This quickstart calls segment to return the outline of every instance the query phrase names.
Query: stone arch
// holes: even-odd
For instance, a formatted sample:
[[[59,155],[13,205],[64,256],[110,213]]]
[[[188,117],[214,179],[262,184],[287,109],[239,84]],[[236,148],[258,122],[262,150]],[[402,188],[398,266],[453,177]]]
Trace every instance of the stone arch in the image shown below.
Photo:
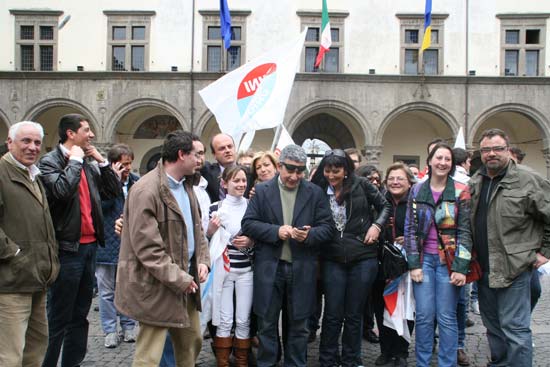
[[[311,103],[302,108],[293,115],[286,126],[291,136],[295,133],[302,123],[306,122],[310,118],[324,113],[329,115],[340,121],[348,130],[352,136],[354,141],[354,146],[361,148],[369,142],[369,136],[373,136],[373,129],[368,123],[366,119],[361,112],[354,107],[344,102],[336,100],[319,100]]]
[[[139,174],[142,175],[146,174],[150,169],[152,167],[148,167],[148,164],[150,160],[156,156],[160,156],[162,147],[158,146],[153,148],[146,152],[141,161],[139,170]]]
[[[4,152],[7,151],[7,147],[6,143],[9,130],[10,125],[11,127],[10,121],[8,117],[1,108],[0,110],[0,118],[3,122],[4,123],[0,123],[0,153],[2,156]]]
[[[518,113],[528,118],[539,130],[543,138],[543,148],[550,148],[550,124],[546,116],[536,109],[527,105],[516,103],[507,103],[494,106],[489,108],[478,115],[471,126],[466,140],[467,145],[473,146],[477,143],[474,139],[480,127],[491,117],[497,114],[505,112],[513,112]]]
[[[446,125],[451,129],[452,133],[456,136],[460,127],[460,125],[454,116],[450,112],[439,106],[428,102],[412,102],[403,105],[396,108],[387,115],[382,122],[377,132],[373,145],[380,146],[385,132],[388,126],[400,115],[407,112],[416,111],[424,111],[429,112],[441,118]]]
[[[107,126],[105,130],[105,140],[111,142],[115,142],[115,130],[120,121],[129,113],[138,109],[150,107],[157,108],[163,110],[177,118],[182,128],[186,130],[190,130],[190,127],[183,115],[177,108],[166,102],[158,99],[148,98],[143,98],[141,99],[134,100],[118,108],[111,116],[108,120]],[[134,131],[139,127],[139,124],[135,124]]]
[[[201,115],[197,121],[196,125],[194,126],[194,130],[197,135],[201,137],[203,136],[204,130],[212,119],[216,119],[214,115],[210,110],[206,109],[206,111]]]
[[[27,111],[23,120],[29,120],[33,121],[42,113],[49,109],[59,107],[66,107],[71,108],[78,111],[83,115],[88,118],[92,128],[95,131],[99,133],[101,131],[101,127],[92,111],[82,104],[76,101],[68,99],[60,98],[55,98],[42,101],[32,107]]]

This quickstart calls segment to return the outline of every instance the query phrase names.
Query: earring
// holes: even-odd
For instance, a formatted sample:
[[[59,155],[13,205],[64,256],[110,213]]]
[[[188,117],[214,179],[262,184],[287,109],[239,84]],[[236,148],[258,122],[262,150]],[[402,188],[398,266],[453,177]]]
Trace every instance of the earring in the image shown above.
[[[345,174],[344,179],[347,179],[349,177],[346,175]]]

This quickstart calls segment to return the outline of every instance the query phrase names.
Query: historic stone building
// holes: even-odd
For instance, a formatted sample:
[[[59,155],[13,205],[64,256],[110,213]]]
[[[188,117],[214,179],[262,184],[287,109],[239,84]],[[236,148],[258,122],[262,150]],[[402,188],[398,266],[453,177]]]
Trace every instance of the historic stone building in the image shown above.
[[[316,137],[334,148],[359,147],[369,161],[383,168],[397,159],[424,164],[426,143],[435,137],[443,137],[452,143],[460,127],[464,128],[467,146],[475,150],[480,132],[489,127],[500,127],[510,135],[512,142],[528,153],[525,162],[545,176],[550,176],[550,77],[549,24],[550,2],[537,0],[517,1],[433,1],[432,47],[423,53],[419,51],[422,40],[424,1],[328,0],[333,46],[318,71],[312,67],[319,44],[321,0],[283,0],[276,2],[229,0],[233,29],[232,47],[227,51],[220,45],[218,0],[124,0],[117,2],[77,2],[65,0],[5,0],[0,3],[0,36],[4,46],[0,52],[0,138],[4,141],[9,125],[22,120],[34,120],[43,124],[46,131],[45,149],[51,149],[57,142],[57,123],[61,115],[75,111],[88,116],[97,137],[97,145],[103,148],[117,142],[129,143],[136,151],[135,170],[143,173],[158,159],[160,143],[167,132],[180,127],[198,133],[207,144],[218,129],[215,119],[202,102],[198,91],[222,75],[268,50],[271,45],[293,38],[305,27],[310,26],[300,66],[285,115],[285,125],[298,144]],[[270,129],[258,132],[252,147],[269,150],[275,133]]]

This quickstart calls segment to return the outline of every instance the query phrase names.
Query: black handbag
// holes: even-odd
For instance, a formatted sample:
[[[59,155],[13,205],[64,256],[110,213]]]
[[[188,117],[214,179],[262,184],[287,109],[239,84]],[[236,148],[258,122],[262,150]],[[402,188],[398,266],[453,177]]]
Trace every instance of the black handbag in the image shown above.
[[[408,271],[408,265],[405,257],[399,248],[392,243],[385,241],[382,247],[382,254],[381,263],[384,279],[389,280],[395,279],[403,274]]]

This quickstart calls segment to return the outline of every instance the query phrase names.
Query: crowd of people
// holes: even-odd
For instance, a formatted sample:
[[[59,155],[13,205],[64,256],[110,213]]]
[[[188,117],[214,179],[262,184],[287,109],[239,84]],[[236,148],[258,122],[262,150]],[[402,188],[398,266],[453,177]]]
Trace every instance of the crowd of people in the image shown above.
[[[94,135],[85,116],[70,113],[59,121],[59,146],[40,157],[44,131],[40,124],[24,121],[9,128],[8,151],[0,161],[0,366],[76,367],[84,361],[88,340],[88,315],[96,285],[99,293],[99,312],[105,348],[115,348],[122,342],[136,342],[133,366],[194,366],[206,334],[211,338],[217,366],[307,366],[307,343],[315,340],[320,325],[319,366],[362,367],[361,338],[380,343],[380,356],[368,364],[406,366],[413,332],[416,366],[429,366],[436,350],[437,366],[470,365],[464,342],[470,307],[481,314],[490,349],[488,366],[531,366],[533,351],[529,316],[541,292],[537,269],[550,259],[550,182],[515,160],[522,159],[502,130],[492,128],[482,133],[479,143],[482,167],[470,173],[470,153],[438,139],[428,144],[426,169],[396,161],[383,172],[365,163],[357,149],[328,149],[318,165],[307,168],[308,157],[302,146],[288,145],[277,156],[268,151],[236,153],[234,140],[226,134],[215,135],[209,145],[215,161],[205,162],[205,145],[194,133],[178,130],[165,136],[158,166],[140,178],[132,172],[133,151],[125,144],[116,144],[104,158],[92,144]]]

